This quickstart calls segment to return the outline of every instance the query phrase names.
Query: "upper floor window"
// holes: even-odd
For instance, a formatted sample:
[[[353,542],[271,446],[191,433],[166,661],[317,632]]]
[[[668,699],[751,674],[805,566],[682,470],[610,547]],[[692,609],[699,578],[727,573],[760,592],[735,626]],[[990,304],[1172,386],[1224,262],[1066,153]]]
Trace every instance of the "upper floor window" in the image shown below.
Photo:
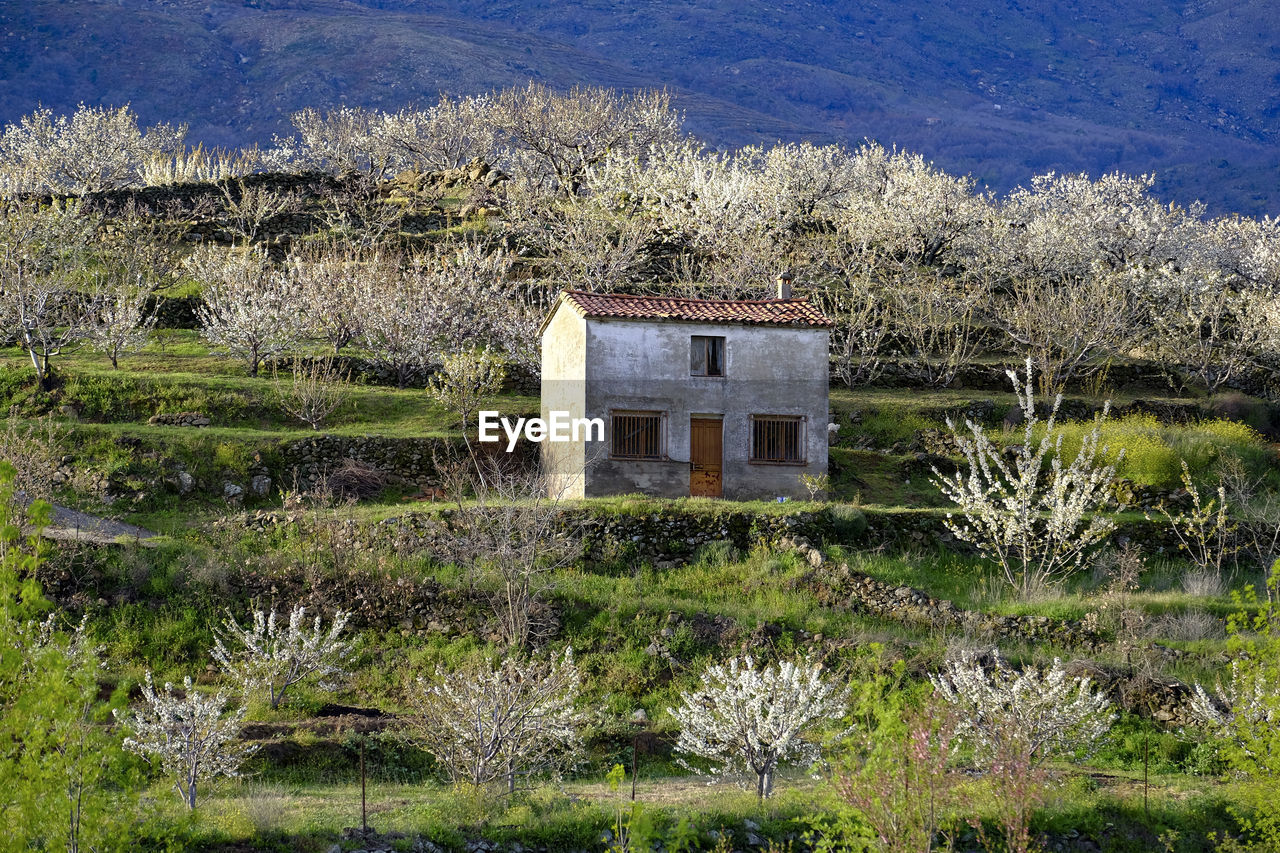
[[[717,377],[725,375],[725,338],[721,336],[707,336],[693,335],[691,339],[691,376],[708,376]]]

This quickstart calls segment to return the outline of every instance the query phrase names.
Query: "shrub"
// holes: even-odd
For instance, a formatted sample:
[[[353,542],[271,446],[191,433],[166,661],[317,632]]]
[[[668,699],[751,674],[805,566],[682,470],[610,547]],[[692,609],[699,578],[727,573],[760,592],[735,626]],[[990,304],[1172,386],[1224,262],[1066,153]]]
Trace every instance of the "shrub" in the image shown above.
[[[1254,470],[1266,470],[1266,449],[1259,434],[1246,424],[1225,420],[1213,420],[1184,425],[1161,424],[1153,415],[1137,414],[1103,423],[1099,440],[1105,448],[1100,457],[1105,463],[1115,465],[1118,476],[1142,485],[1169,488],[1179,486],[1184,459],[1196,480],[1203,479],[1223,455],[1234,455],[1241,458]],[[1069,457],[1077,453],[1085,437],[1093,428],[1093,422],[1070,422],[1060,426],[1059,431],[1063,438],[1062,455]]]
[[[1167,614],[1158,621],[1155,631],[1160,635],[1172,640],[1187,642],[1192,642],[1221,637],[1224,630],[1223,623],[1208,612],[1197,608],[1190,608],[1179,612]]]

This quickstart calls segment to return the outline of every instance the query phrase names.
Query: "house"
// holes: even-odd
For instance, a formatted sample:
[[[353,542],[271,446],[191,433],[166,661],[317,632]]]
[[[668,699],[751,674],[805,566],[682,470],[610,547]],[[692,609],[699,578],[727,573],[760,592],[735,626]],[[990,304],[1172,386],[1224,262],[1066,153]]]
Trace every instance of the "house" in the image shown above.
[[[704,496],[742,499],[808,496],[800,475],[827,472],[829,329],[833,324],[806,299],[790,299],[789,279],[780,279],[778,300],[710,300],[565,291],[559,297],[540,329],[542,352],[542,417],[599,418],[604,422],[604,439],[543,442],[543,458],[552,490],[565,496],[584,497],[636,492],[663,497]]]

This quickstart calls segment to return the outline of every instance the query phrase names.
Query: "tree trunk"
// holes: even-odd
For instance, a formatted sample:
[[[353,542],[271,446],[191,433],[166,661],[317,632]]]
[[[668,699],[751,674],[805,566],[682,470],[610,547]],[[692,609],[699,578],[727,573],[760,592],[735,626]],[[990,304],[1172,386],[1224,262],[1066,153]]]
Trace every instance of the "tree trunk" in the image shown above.
[[[52,376],[50,365],[50,356],[46,353],[38,353],[34,342],[25,336],[26,340],[26,345],[31,363],[36,374],[39,390],[44,391],[50,391],[52,386],[51,380]]]
[[[772,767],[758,771],[758,776],[757,793],[760,800],[766,799],[770,797],[772,792],[774,771]]]

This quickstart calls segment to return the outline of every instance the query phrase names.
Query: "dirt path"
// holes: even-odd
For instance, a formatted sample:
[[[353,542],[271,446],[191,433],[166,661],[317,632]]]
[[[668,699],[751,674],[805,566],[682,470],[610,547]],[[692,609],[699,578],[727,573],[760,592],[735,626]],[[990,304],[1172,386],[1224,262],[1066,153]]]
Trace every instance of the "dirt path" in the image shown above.
[[[125,539],[149,547],[147,540],[153,538],[156,534],[143,528],[82,512],[54,504],[53,517],[49,526],[45,528],[44,534],[47,538],[62,541],[80,541],[98,544],[113,544]]]

